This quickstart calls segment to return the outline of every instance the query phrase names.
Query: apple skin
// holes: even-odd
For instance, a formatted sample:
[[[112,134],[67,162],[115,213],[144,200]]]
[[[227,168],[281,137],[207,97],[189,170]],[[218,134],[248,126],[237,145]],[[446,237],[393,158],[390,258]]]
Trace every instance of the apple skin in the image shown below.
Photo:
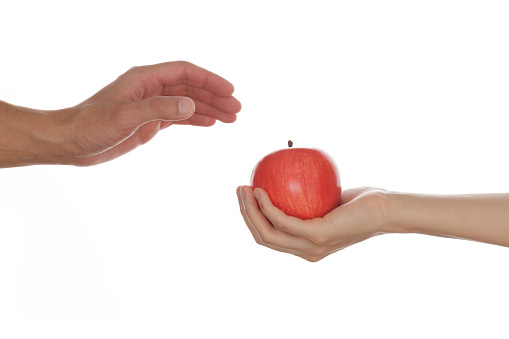
[[[326,153],[318,149],[300,148],[288,148],[271,153],[260,160],[253,170],[251,178],[251,185],[253,189],[259,187],[266,191],[273,204],[288,215],[303,219],[311,219],[324,216],[338,206],[342,192],[339,171],[333,159]]]

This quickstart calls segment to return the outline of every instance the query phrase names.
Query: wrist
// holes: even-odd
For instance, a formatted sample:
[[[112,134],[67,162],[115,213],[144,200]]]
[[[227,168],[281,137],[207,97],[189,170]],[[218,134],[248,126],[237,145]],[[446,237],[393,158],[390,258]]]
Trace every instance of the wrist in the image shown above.
[[[416,229],[413,229],[408,219],[407,213],[415,203],[412,199],[416,198],[404,193],[394,192],[385,192],[385,222],[383,227],[384,233],[418,233]]]
[[[366,198],[365,203],[366,209],[363,213],[363,217],[367,217],[366,223],[372,225],[374,233],[378,234],[393,233],[402,233],[396,223],[397,212],[396,214],[394,210],[395,209],[394,202],[392,201],[394,193],[386,190],[375,188],[367,188],[364,193]]]
[[[24,166],[40,164],[54,164],[63,162],[62,151],[55,137],[56,125],[51,113],[46,111],[30,109],[13,105],[0,101],[0,167],[9,167]]]
[[[439,214],[442,214],[444,201],[436,196],[395,192],[390,192],[387,197],[388,213],[388,219],[387,228],[393,233],[406,233],[429,234],[435,234],[434,226],[440,222]]]

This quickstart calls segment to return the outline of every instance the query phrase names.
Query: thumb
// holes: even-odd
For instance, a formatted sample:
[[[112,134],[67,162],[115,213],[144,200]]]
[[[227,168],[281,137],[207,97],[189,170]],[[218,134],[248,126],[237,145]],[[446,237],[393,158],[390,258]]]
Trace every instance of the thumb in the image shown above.
[[[129,103],[124,112],[127,120],[131,123],[139,126],[147,122],[156,120],[173,121],[178,121],[187,119],[193,115],[195,110],[195,104],[193,100],[187,97],[169,96],[157,96]]]

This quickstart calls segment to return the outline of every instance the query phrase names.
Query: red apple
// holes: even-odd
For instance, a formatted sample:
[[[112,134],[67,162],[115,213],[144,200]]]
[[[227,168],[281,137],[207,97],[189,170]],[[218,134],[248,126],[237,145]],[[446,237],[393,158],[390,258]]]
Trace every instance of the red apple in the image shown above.
[[[287,214],[302,219],[310,219],[323,216],[338,206],[341,194],[341,189],[339,172],[333,159],[323,151],[316,149],[300,148],[288,148],[271,153],[264,157],[254,168],[251,177],[251,186],[255,188],[260,187],[267,192],[273,204]],[[293,142],[289,141],[289,147]]]

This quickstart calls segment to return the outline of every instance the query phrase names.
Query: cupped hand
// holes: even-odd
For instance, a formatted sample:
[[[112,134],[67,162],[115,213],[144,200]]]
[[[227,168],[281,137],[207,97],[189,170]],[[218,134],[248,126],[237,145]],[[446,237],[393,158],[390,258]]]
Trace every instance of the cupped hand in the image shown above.
[[[59,145],[62,162],[80,166],[93,165],[114,159],[149,141],[162,129],[174,124],[201,126],[212,126],[217,120],[227,123],[233,123],[241,107],[240,102],[232,96],[234,88],[230,82],[211,72],[190,63],[180,61],[132,68],[86,101],[72,108],[50,113],[53,123],[53,143]]]
[[[373,188],[359,188],[344,191],[339,206],[322,218],[304,220],[289,216],[273,205],[267,193],[259,187],[254,190],[249,186],[240,186],[237,190],[240,209],[245,222],[257,243],[275,250],[295,255],[312,262],[320,260],[333,253],[359,242],[380,234],[386,233],[384,229],[386,221],[385,191]]]

